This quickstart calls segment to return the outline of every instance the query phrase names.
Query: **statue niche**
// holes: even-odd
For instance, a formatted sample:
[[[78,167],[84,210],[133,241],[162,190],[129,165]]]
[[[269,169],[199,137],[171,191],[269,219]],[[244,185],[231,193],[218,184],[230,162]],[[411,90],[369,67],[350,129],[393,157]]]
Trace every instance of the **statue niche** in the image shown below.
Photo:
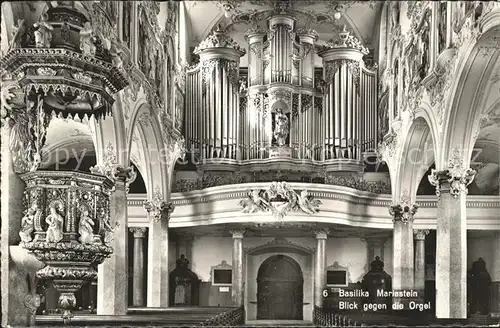
[[[199,305],[199,289],[200,281],[197,275],[188,268],[189,260],[185,258],[183,253],[176,262],[176,268],[169,274],[170,294],[170,306],[186,306]]]
[[[486,269],[486,263],[481,257],[478,260],[472,263],[472,268],[468,271],[467,280],[468,290],[467,294],[468,296],[469,310],[470,314],[475,314],[486,315],[490,313],[490,288],[492,280],[490,275]]]
[[[273,137],[272,144],[281,147],[288,146],[290,142],[289,139],[290,124],[289,123],[289,113],[285,113],[282,108],[278,108],[272,113]]]
[[[381,290],[388,291],[392,290],[392,280],[391,276],[384,271],[384,263],[380,259],[377,255],[375,259],[371,264],[371,268],[369,272],[363,276],[362,283],[362,289],[368,291],[369,297],[365,299],[366,303],[387,304],[387,308],[390,309],[392,305],[392,298],[390,297],[383,298],[377,297],[377,290]]]

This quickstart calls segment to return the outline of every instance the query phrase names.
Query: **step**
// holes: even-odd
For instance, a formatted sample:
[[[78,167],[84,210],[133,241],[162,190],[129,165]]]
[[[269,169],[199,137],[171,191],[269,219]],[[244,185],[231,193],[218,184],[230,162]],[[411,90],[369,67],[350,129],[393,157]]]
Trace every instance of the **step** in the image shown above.
[[[288,326],[293,327],[312,327],[316,326],[311,322],[309,321],[297,320],[247,320],[244,326],[251,327],[283,327]]]

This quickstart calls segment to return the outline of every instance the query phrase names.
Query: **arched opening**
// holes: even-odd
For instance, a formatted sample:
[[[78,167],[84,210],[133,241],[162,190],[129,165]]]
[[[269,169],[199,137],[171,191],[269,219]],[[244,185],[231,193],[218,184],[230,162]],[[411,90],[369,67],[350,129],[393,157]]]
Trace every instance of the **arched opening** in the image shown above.
[[[304,281],[302,271],[298,263],[290,257],[281,254],[272,256],[263,262],[258,271],[257,282],[257,319],[261,320],[265,319],[280,320],[303,320],[303,285]]]

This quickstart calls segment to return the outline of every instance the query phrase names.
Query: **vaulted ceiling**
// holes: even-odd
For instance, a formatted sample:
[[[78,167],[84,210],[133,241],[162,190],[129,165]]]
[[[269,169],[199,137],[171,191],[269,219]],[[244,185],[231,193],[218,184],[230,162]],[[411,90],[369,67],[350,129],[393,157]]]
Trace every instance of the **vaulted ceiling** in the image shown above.
[[[317,31],[321,40],[326,41],[332,37],[332,31],[335,26],[340,27],[346,25],[368,48],[373,48],[376,42],[378,19],[380,15],[381,2],[375,1],[290,1],[256,0],[243,1],[239,0],[232,1],[186,1],[186,8],[191,26],[191,46],[195,46],[206,37],[216,25],[229,26],[229,31],[236,35],[235,40],[244,46],[243,33],[249,28],[257,25],[264,27],[268,15],[279,3],[287,5],[286,10],[298,18],[297,28],[307,27]],[[335,12],[341,13],[335,19]],[[229,4],[230,11],[226,14]]]

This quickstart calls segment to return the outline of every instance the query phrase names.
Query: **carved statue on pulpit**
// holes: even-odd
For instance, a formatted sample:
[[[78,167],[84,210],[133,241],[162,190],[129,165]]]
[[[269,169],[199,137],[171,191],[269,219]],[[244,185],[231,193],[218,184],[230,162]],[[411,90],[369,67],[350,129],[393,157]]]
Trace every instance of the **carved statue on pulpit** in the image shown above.
[[[369,292],[369,296],[366,300],[367,303],[378,303],[380,304],[385,303],[390,309],[392,301],[390,297],[381,298],[377,297],[377,290],[381,290],[390,291],[392,288],[392,280],[391,276],[384,271],[384,265],[383,261],[381,261],[379,256],[376,256],[375,260],[371,262],[371,268],[369,272],[365,274],[362,280],[362,288]]]
[[[189,269],[189,261],[183,253],[176,262],[176,267],[170,274],[170,306],[179,306],[198,305],[199,301],[199,285],[200,281],[197,275]]]
[[[478,314],[485,315],[490,313],[490,288],[492,280],[490,275],[486,269],[486,263],[481,257],[477,261],[473,262],[471,270],[469,270],[467,279],[469,302],[469,308],[470,314]]]

